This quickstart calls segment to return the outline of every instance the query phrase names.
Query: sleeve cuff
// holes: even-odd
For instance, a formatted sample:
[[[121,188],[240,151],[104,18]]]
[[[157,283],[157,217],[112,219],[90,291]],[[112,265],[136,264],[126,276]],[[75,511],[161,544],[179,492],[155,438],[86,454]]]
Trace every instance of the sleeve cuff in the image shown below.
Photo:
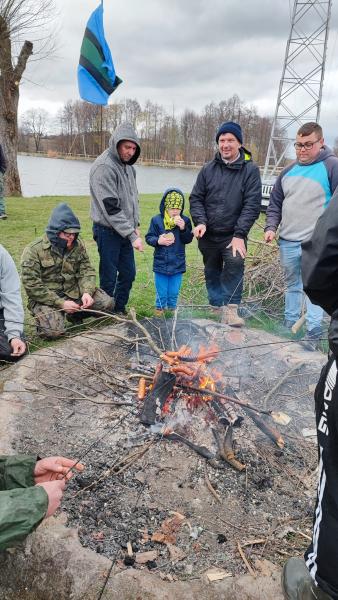
[[[135,231],[133,231],[129,236],[128,234],[128,238],[132,244],[138,237]]]

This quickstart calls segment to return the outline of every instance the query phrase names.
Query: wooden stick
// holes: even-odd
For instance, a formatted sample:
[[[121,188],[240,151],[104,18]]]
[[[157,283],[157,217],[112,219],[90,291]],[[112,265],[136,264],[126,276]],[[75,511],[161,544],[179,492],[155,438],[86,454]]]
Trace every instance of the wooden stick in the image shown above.
[[[254,570],[253,570],[245,556],[245,555],[239,542],[237,542],[238,549],[239,553],[249,572],[254,578],[256,578],[256,574]]]
[[[304,314],[292,325],[291,330],[293,334],[295,334],[297,333],[304,323],[306,318],[306,314]]]
[[[209,491],[214,497],[217,501],[217,502],[221,504],[221,499],[214,488],[211,483],[208,475],[207,470],[206,464],[204,464],[204,472],[206,485]]]
[[[176,383],[175,386],[186,390],[187,391],[193,391],[207,395],[217,397],[222,399],[236,404],[244,408],[248,408],[258,413],[267,415],[271,416],[272,411],[268,410],[259,409],[250,404],[233,397],[214,391],[184,384]]]
[[[154,352],[160,356],[163,352],[155,343],[147,330],[142,324],[137,321],[135,309],[131,307],[130,311],[129,311],[133,322],[143,333],[147,340],[150,346],[154,351]]]
[[[263,403],[265,410],[267,407],[268,402],[275,393],[282,385],[294,372],[300,368],[305,365],[305,362],[298,362],[298,363],[285,373],[271,389],[266,396]]]

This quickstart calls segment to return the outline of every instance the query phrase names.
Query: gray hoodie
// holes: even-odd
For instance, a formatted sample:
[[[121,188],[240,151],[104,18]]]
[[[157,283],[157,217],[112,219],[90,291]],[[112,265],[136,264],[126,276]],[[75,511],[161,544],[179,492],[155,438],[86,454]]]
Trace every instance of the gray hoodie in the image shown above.
[[[138,194],[136,183],[136,174],[133,165],[137,160],[140,154],[140,145],[136,132],[130,123],[124,123],[117,127],[109,142],[109,148],[100,155],[94,162],[90,172],[91,216],[93,222],[113,229],[124,238],[128,238],[132,243],[137,237],[135,230],[139,224],[139,217]],[[137,146],[136,152],[129,163],[122,162],[117,150],[117,145],[121,140],[133,141]]]
[[[271,194],[267,214],[265,231],[270,230],[276,231],[280,224],[280,237],[289,241],[304,241],[310,237],[318,219],[328,205],[333,194],[338,185],[338,159],[328,147],[324,146],[311,164],[303,164],[296,161],[287,166],[277,179]]]
[[[4,313],[4,319],[5,333],[9,341],[14,338],[18,338],[22,337],[23,331],[24,313],[21,296],[19,276],[14,262],[7,250],[0,244],[0,307]]]

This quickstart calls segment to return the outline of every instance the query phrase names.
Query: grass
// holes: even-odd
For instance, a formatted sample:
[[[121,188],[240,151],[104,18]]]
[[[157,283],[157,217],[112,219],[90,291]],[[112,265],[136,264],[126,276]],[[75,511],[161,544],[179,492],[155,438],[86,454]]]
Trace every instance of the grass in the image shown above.
[[[99,259],[96,245],[92,237],[92,224],[89,214],[89,197],[82,196],[74,197],[45,197],[15,198],[6,199],[8,220],[0,222],[0,243],[5,246],[12,256],[20,273],[20,259],[25,246],[44,233],[48,221],[53,208],[62,201],[66,201],[71,207],[80,220],[82,228],[81,237],[85,242],[90,259],[98,274],[98,267]],[[194,241],[186,247],[187,265],[187,272],[184,276],[180,299],[180,306],[187,305],[186,309],[180,309],[180,317],[189,316],[202,317],[207,315],[207,310],[197,306],[207,305],[208,301],[204,282],[202,258],[197,246],[198,242]],[[152,316],[154,307],[154,289],[152,268],[153,248],[145,244],[144,253],[135,252],[137,274],[130,297],[129,306],[135,307],[137,314],[141,316]],[[158,213],[160,194],[140,195],[141,229],[143,237],[147,231],[152,216]],[[257,315],[259,319],[248,319],[248,324],[275,333],[279,333],[276,322],[263,315]],[[255,239],[263,239],[263,230],[258,226],[251,231],[250,236]],[[27,324],[31,324],[32,320],[26,309],[26,316]],[[258,221],[261,226],[265,221],[262,214]],[[22,289],[24,304],[26,304],[26,295]]]
[[[20,273],[20,259],[25,246],[44,233],[48,221],[53,208],[59,203],[65,201],[69,204],[80,220],[82,229],[81,236],[85,242],[90,259],[97,272],[99,260],[96,244],[92,237],[92,222],[89,215],[89,197],[55,197],[43,196],[30,198],[9,198],[6,202],[6,209],[8,216],[7,221],[0,221],[0,242],[11,253]],[[145,244],[144,254],[135,251],[137,274],[131,293],[129,305],[134,306],[138,314],[149,317],[153,312],[154,304],[154,291],[152,267],[153,248]],[[181,296],[192,303],[207,304],[207,299],[203,280],[196,281],[196,266],[202,274],[202,260],[194,240],[187,248],[187,260],[189,273],[185,275]],[[141,226],[142,236],[146,234],[152,215],[157,214],[161,195],[140,195],[140,205],[142,221]],[[24,290],[22,290],[25,305],[26,299]]]

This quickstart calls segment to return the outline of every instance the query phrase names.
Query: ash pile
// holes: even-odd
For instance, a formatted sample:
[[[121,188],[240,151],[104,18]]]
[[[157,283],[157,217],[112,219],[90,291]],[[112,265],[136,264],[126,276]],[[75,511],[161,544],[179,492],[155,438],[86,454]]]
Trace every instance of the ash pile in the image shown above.
[[[317,464],[313,394],[324,356],[258,330],[236,330],[204,320],[186,321],[144,319],[138,329],[134,323],[110,329],[119,335],[113,342],[108,329],[95,334],[95,351],[83,340],[83,359],[80,344],[70,360],[55,361],[52,384],[55,403],[47,403],[43,419],[54,422],[52,430],[40,426],[39,451],[63,448],[63,453],[82,458],[87,470],[70,483],[64,504],[69,526],[76,527],[83,545],[114,560],[117,568],[150,569],[169,581],[194,578],[204,574],[220,579],[246,572],[259,573],[265,559],[282,565],[288,556],[301,552],[308,544],[311,531]],[[32,451],[33,425],[28,420],[19,449]],[[48,377],[44,372],[38,383],[48,387]],[[70,358],[69,350],[58,353]],[[57,350],[47,349],[55,358]]]

